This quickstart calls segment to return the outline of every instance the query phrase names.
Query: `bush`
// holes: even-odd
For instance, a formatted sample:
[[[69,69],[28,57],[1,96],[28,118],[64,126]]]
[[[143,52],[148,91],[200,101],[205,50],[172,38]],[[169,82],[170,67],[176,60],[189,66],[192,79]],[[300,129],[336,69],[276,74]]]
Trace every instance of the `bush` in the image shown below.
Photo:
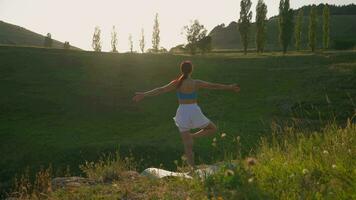
[[[337,50],[350,50],[355,48],[356,46],[356,40],[350,39],[338,39],[333,41],[333,48]]]

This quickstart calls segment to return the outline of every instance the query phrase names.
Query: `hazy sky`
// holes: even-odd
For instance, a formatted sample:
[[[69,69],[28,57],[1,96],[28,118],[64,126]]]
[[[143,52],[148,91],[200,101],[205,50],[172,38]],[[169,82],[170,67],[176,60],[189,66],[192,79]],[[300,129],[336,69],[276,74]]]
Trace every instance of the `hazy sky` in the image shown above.
[[[161,35],[161,45],[168,49],[174,46],[185,42],[185,38],[182,34],[182,27],[190,23],[190,20],[197,19],[210,31],[214,27],[219,24],[225,23],[227,25],[232,21],[237,21],[239,13],[239,4],[240,0],[132,0],[0,0],[0,20],[22,26],[28,29],[44,35],[48,32],[52,33],[52,37],[61,41],[68,41],[73,45],[87,50],[91,49],[91,41],[93,32],[96,25],[100,26],[102,30],[103,49],[107,51],[110,47],[110,33],[113,25],[117,26],[119,41],[119,51],[127,51],[129,46],[128,41],[129,34],[132,33],[134,41],[134,49],[138,50],[138,41],[141,29],[144,28],[146,40],[146,47],[151,47],[151,38],[154,15],[157,12],[159,16]],[[345,4],[356,3],[356,0],[291,0],[291,8],[298,8],[305,4],[310,4],[314,3]],[[265,0],[268,7],[268,17],[278,14],[279,0]],[[257,0],[252,0],[254,12]]]

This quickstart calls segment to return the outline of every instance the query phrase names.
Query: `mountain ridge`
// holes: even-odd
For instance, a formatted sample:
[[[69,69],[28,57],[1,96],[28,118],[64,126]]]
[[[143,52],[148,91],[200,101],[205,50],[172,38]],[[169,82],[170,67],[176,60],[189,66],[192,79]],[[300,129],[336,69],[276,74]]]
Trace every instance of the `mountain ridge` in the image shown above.
[[[0,20],[0,45],[21,46],[26,46],[43,47],[45,36],[20,26],[13,24]],[[59,41],[52,38],[53,40],[53,44],[52,48],[63,48],[64,44],[64,43]],[[72,46],[71,45],[71,49],[81,50],[79,48]]]

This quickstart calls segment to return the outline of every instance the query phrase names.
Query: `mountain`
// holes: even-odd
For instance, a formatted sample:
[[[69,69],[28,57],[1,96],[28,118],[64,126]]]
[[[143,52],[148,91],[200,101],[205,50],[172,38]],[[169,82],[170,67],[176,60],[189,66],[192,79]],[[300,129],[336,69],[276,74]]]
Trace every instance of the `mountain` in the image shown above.
[[[45,36],[39,34],[26,29],[22,27],[11,24],[1,21],[0,22],[0,45],[5,45],[24,46],[28,46],[43,47]],[[63,43],[59,41],[53,39],[53,48],[63,48]],[[78,49],[78,48],[71,46],[72,49]]]
[[[352,4],[345,6],[339,6],[329,5],[331,14],[330,27],[330,43],[332,48],[338,48],[341,42],[345,42],[356,44],[356,39],[355,35],[356,31],[356,5]],[[227,26],[222,24],[215,27],[209,34],[212,38],[212,45],[213,49],[243,49],[238,31],[238,22],[232,22]],[[278,16],[269,18],[266,29],[266,50],[279,50],[280,48],[278,40]],[[302,45],[304,49],[307,48],[308,40],[308,34],[309,14],[311,6],[309,5],[296,10],[295,11],[296,14],[300,9],[304,10]],[[322,10],[324,3],[317,6],[318,15],[319,13],[318,22],[317,33],[321,33],[317,35],[318,47],[322,47]],[[250,30],[249,44],[249,48],[255,48],[255,35],[256,25],[253,23]],[[294,37],[289,48],[293,49]]]

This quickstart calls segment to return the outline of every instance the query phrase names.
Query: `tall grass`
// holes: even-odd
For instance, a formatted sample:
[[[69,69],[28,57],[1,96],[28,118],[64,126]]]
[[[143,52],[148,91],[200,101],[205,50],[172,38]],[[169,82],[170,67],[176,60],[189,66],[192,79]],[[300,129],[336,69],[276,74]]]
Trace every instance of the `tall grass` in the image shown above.
[[[117,153],[104,156],[98,162],[87,162],[80,167],[86,176],[97,181],[99,185],[78,187],[74,192],[61,189],[53,192],[48,184],[49,171],[39,172],[36,180],[32,185],[25,177],[17,186],[13,194],[20,199],[157,199],[281,199],[285,200],[304,199],[356,199],[356,125],[349,120],[345,127],[340,127],[334,124],[328,125],[319,132],[305,131],[289,127],[275,129],[271,138],[261,138],[259,147],[246,158],[241,158],[240,139],[224,133],[213,139],[212,145],[216,150],[216,159],[220,168],[218,172],[203,179],[196,177],[192,179],[174,178],[154,180],[139,176],[133,178],[122,176],[125,171],[135,170],[139,164],[132,158],[123,158]]]

